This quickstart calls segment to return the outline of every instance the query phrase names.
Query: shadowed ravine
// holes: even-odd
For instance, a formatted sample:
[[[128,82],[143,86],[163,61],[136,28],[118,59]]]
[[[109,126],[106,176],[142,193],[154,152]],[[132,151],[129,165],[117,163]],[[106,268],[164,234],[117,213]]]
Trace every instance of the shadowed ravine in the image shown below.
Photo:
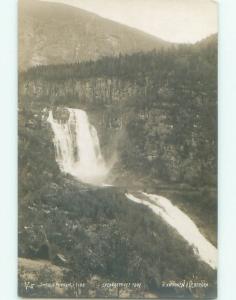
[[[58,120],[54,119],[53,112],[49,112],[48,122],[50,123],[54,134],[54,143],[56,154],[56,160],[62,172],[70,174],[78,179],[78,180],[89,184],[107,186],[106,179],[111,168],[107,166],[101,152],[99,140],[95,127],[90,124],[88,117],[85,111],[79,109],[65,108],[65,110],[68,114],[67,120]],[[195,254],[198,258],[206,263],[213,269],[217,269],[217,250],[201,233],[196,225],[187,214],[183,213],[178,207],[173,205],[170,200],[161,196],[139,192],[124,194],[128,199],[136,203],[147,206],[151,210],[157,215],[161,217],[166,223],[175,229],[180,236],[186,240],[193,249]]]

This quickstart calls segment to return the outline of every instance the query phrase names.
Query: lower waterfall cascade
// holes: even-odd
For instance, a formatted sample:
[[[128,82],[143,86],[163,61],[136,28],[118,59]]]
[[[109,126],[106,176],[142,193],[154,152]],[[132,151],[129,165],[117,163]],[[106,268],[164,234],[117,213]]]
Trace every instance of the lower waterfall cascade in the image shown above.
[[[161,217],[165,222],[175,229],[182,238],[184,238],[193,249],[196,256],[206,263],[213,269],[217,269],[217,250],[201,233],[196,225],[187,214],[182,211],[176,206],[172,204],[170,200],[164,197],[152,194],[140,193],[137,197],[130,193],[126,193],[126,197],[130,200],[136,203],[142,204],[148,207],[157,215]]]
[[[105,183],[109,170],[105,162],[101,152],[99,139],[95,127],[90,123],[86,112],[80,109],[64,108],[69,116],[67,121],[54,119],[52,110],[50,110],[47,120],[51,125],[54,135],[53,141],[55,148],[56,160],[62,172],[70,174],[83,182],[99,186],[100,185],[105,187],[110,185]],[[200,232],[198,228],[188,215],[183,212],[169,200],[161,196],[138,192],[138,196],[128,193],[125,194],[126,198],[133,202],[147,206],[151,210],[157,215],[161,217],[166,223],[175,229],[182,238],[186,240],[191,247],[198,258],[206,263],[213,269],[217,269],[217,250]]]

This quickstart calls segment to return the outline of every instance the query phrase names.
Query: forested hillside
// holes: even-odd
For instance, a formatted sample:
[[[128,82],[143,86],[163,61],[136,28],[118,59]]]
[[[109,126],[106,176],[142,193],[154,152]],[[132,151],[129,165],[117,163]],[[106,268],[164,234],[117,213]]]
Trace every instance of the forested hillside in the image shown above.
[[[186,183],[196,186],[216,186],[216,169],[217,157],[216,153],[217,99],[217,63],[216,38],[212,37],[209,42],[205,41],[193,46],[184,46],[179,48],[145,54],[139,53],[129,56],[120,55],[119,58],[106,57],[96,62],[90,62],[72,65],[66,65],[42,67],[36,67],[21,75],[20,83],[20,93],[24,99],[24,103],[46,107],[68,106],[87,109],[92,121],[99,132],[102,146],[108,159],[111,153],[117,152],[119,168],[135,172],[137,176],[145,177],[146,174],[152,179]]]
[[[33,260],[46,259],[63,268],[64,281],[84,281],[88,286],[81,290],[79,296],[88,297],[92,295],[94,280],[100,284],[110,280],[116,281],[141,282],[143,287],[136,294],[124,289],[127,297],[134,297],[151,293],[156,297],[167,297],[176,293],[180,297],[215,297],[216,273],[198,259],[192,248],[169,226],[145,207],[128,201],[124,196],[124,192],[137,186],[148,191],[154,191],[167,196],[191,216],[200,229],[211,242],[216,246],[216,173],[217,155],[216,151],[217,97],[217,47],[216,36],[195,45],[130,55],[120,55],[116,58],[112,57],[105,57],[95,62],[90,61],[77,64],[38,66],[20,74],[19,79],[19,204],[21,212],[19,219],[19,256]],[[109,179],[116,187],[104,188],[92,187],[78,182],[70,176],[61,173],[55,159],[53,140],[53,133],[47,120],[48,110],[52,108],[55,118],[64,122],[67,117],[62,108],[66,106],[83,109],[87,112],[91,123],[96,127],[106,161],[113,163]],[[163,290],[162,282],[166,280],[192,280],[194,275],[198,279],[206,280],[210,284],[207,289],[184,290],[172,288]],[[21,267],[19,293],[24,296],[59,296],[54,291],[41,288],[33,293],[31,289],[26,290],[24,284],[26,271]],[[120,290],[107,291],[97,288],[95,297],[116,297]],[[46,273],[34,275],[36,284],[43,279],[52,280],[53,275],[49,269]],[[73,288],[68,291],[63,291],[63,296],[78,296]]]

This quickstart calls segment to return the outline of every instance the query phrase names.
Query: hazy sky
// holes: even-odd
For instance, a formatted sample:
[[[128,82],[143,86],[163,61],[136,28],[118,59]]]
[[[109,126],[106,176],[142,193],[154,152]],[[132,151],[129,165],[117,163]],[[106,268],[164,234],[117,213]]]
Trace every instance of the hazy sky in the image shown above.
[[[71,5],[76,6],[95,13],[101,16],[139,29],[166,40],[174,42],[195,42],[217,32],[217,5],[215,1],[207,0],[44,0],[47,1],[65,3]]]

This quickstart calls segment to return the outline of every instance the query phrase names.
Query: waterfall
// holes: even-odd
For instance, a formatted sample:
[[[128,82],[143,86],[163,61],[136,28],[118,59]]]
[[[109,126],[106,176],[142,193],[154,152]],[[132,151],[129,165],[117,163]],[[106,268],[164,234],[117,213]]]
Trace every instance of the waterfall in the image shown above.
[[[52,111],[49,111],[49,115],[47,120],[51,125],[54,134],[54,138],[53,140],[56,152],[56,160],[60,168],[64,173],[68,173],[80,180],[87,183],[98,184],[102,183],[108,173],[108,169],[102,156],[98,136],[95,127],[90,124],[88,117],[85,111],[79,109],[65,108],[69,115],[68,121],[63,121],[54,119]]]
[[[54,119],[52,110],[50,111],[47,120],[51,125],[54,135],[54,143],[56,154],[56,159],[61,171],[72,175],[81,181],[92,184],[106,186],[105,181],[109,171],[103,158],[100,147],[99,140],[95,127],[90,124],[88,117],[85,111],[79,109],[65,108],[64,111],[68,114],[68,118]],[[186,240],[193,249],[195,254],[203,261],[209,265],[213,269],[217,269],[217,249],[203,236],[194,222],[183,212],[169,200],[161,196],[138,192],[134,195],[129,193],[124,194],[129,200],[146,206],[159,216],[168,224],[176,230],[180,236]]]
[[[200,259],[206,263],[213,269],[217,269],[217,250],[200,232],[196,224],[192,221],[190,217],[183,212],[176,206],[171,203],[171,201],[164,197],[156,195],[144,193],[138,193],[138,197],[135,196],[127,192],[126,196],[128,199],[134,202],[145,205],[151,209],[155,214],[159,216],[167,223],[177,231],[179,235],[187,241],[189,245],[193,247],[194,252]]]

